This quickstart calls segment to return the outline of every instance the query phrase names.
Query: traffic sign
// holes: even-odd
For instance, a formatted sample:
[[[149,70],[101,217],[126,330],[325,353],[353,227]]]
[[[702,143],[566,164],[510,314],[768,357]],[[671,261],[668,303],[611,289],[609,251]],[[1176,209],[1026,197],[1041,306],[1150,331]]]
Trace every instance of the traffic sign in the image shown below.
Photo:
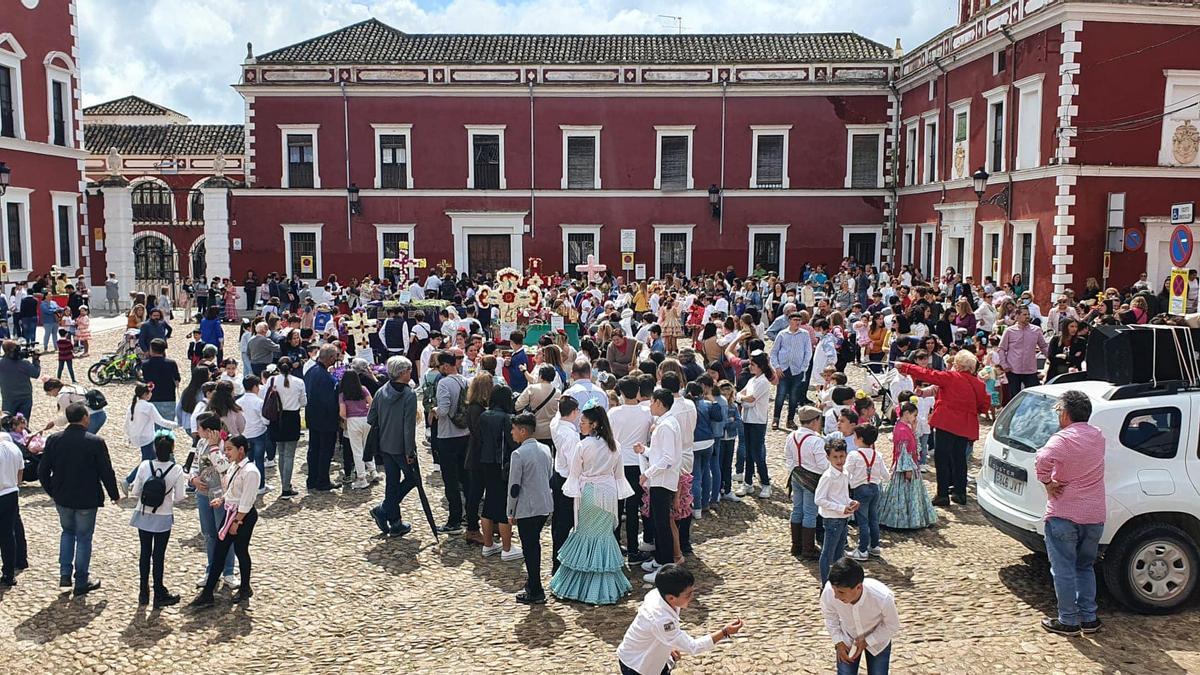
[[[1188,225],[1180,224],[1173,231],[1170,238],[1170,257],[1172,261],[1177,267],[1184,267],[1190,259],[1193,251],[1193,234],[1191,229]]]
[[[627,271],[632,271],[634,268],[634,253],[630,252],[622,252],[622,270]]]
[[[1171,220],[1172,224],[1190,224],[1194,222],[1194,202],[1187,202],[1183,203],[1176,203],[1171,206]]]
[[[1186,305],[1189,275],[1189,271],[1185,269],[1175,269],[1171,271],[1170,286],[1170,293],[1168,309],[1168,313],[1174,315],[1183,315],[1186,310]]]
[[[1135,251],[1140,250],[1144,242],[1143,233],[1137,229],[1129,229],[1125,235],[1125,249],[1129,251]]]

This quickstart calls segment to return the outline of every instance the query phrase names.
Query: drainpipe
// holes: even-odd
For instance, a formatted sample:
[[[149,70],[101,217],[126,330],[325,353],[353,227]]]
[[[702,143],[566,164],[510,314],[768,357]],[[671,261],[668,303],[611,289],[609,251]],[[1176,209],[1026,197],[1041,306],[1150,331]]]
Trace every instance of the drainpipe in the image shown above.
[[[1015,184],[1012,178],[1012,173],[1015,169],[1015,130],[1014,125],[1015,117],[1013,109],[1019,102],[1019,97],[1013,89],[1017,64],[1016,41],[1007,25],[1001,27],[1002,34],[1010,42],[1012,57],[1009,61],[1008,74],[1008,85],[1011,96],[1010,101],[1005,110],[1005,122],[1008,133],[1009,142],[1005,150],[1007,187],[1009,194],[1005,215],[1004,234],[1013,247],[1012,251],[1016,251],[1015,233],[1012,225],[1011,218],[1015,194]],[[1032,273],[1034,261],[1030,261],[1030,269]],[[1023,283],[1028,284],[1028,279],[1023,278]],[[1010,269],[1010,277],[1016,271]],[[995,279],[995,283],[1000,283],[1000,279]],[[1001,273],[1003,267],[1001,262]]]
[[[534,96],[534,82],[528,81],[529,101],[529,145],[530,167],[530,186],[529,190],[530,212],[530,239],[535,238],[535,217],[536,213],[535,196],[535,150],[534,129],[535,123]],[[518,265],[522,265],[522,261],[517,261]],[[519,268],[524,269],[523,265]],[[597,148],[597,157],[599,149]]]
[[[351,228],[352,216],[350,199],[348,190],[350,185],[350,148],[348,136],[348,101],[346,91],[346,83],[343,81],[339,83],[343,104],[343,118],[345,162],[346,212],[347,237],[348,243],[351,238]]]
[[[948,71],[941,65],[940,59],[934,58],[934,65],[941,73],[940,78],[941,82],[940,93],[942,100],[937,131],[937,174],[943,169],[942,155],[944,148],[940,140],[942,133],[945,129],[948,113]],[[935,236],[934,247],[937,247],[943,228],[944,215],[942,210],[938,210],[937,226],[935,230]],[[939,180],[941,186],[939,203],[943,204],[947,203],[947,192],[945,180]],[[931,276],[936,279],[940,274],[937,264],[931,264]],[[962,269],[956,269],[957,273],[962,273]],[[940,256],[936,263],[942,262]],[[967,254],[964,251],[964,259]]]
[[[890,190],[891,194],[891,212],[888,224],[889,235],[888,240],[892,250],[889,256],[892,271],[895,276],[903,261],[898,261],[898,252],[902,253],[902,245],[898,247],[896,238],[897,230],[899,201],[898,194],[898,179],[900,148],[903,141],[901,137],[901,95],[893,80],[888,82],[888,87],[896,101],[896,113],[893,124],[893,146],[890,155],[892,169]]]
[[[719,199],[719,213],[718,218],[719,230],[719,234],[723,235],[723,223],[725,215],[725,209],[724,204],[726,145],[726,101],[728,81],[721,81],[721,113],[722,117],[721,126],[720,164],[719,185],[721,192]],[[785,254],[785,251],[780,251],[781,260]]]

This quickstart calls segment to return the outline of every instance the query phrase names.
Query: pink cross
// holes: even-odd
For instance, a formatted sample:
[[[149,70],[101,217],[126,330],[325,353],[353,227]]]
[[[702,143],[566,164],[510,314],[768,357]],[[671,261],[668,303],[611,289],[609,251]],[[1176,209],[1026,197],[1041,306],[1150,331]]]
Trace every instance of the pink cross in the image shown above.
[[[606,265],[596,263],[595,255],[589,253],[586,264],[577,265],[574,269],[578,272],[582,272],[586,274],[589,281],[600,281],[600,277],[599,273],[607,269]]]

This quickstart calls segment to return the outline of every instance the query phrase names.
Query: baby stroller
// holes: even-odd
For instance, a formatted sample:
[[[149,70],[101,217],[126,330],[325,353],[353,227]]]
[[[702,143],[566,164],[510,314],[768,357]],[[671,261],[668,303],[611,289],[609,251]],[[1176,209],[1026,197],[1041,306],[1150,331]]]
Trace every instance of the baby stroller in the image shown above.
[[[882,373],[877,374],[874,369],[862,364],[856,364],[868,375],[864,385],[865,392],[872,398],[877,398],[879,402],[877,408],[879,415],[879,421],[886,422],[890,424],[894,422],[893,410],[896,404],[892,399],[891,386],[898,376],[898,371],[885,361],[879,364],[883,369]]]

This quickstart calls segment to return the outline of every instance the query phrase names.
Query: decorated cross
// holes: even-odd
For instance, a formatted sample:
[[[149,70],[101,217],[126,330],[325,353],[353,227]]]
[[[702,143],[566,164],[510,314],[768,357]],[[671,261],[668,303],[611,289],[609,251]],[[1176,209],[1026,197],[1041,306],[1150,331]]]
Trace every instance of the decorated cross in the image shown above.
[[[347,334],[351,336],[356,346],[361,347],[369,347],[369,336],[377,331],[377,321],[367,317],[366,312],[360,309],[355,311],[351,317],[345,323]]]
[[[597,263],[595,255],[589,253],[586,264],[576,265],[575,270],[586,274],[589,281],[597,282],[601,280],[599,273],[606,271],[607,267],[605,265]]]
[[[440,276],[444,278],[446,275],[447,271],[453,267],[447,260],[443,258],[436,266],[440,272]]]

